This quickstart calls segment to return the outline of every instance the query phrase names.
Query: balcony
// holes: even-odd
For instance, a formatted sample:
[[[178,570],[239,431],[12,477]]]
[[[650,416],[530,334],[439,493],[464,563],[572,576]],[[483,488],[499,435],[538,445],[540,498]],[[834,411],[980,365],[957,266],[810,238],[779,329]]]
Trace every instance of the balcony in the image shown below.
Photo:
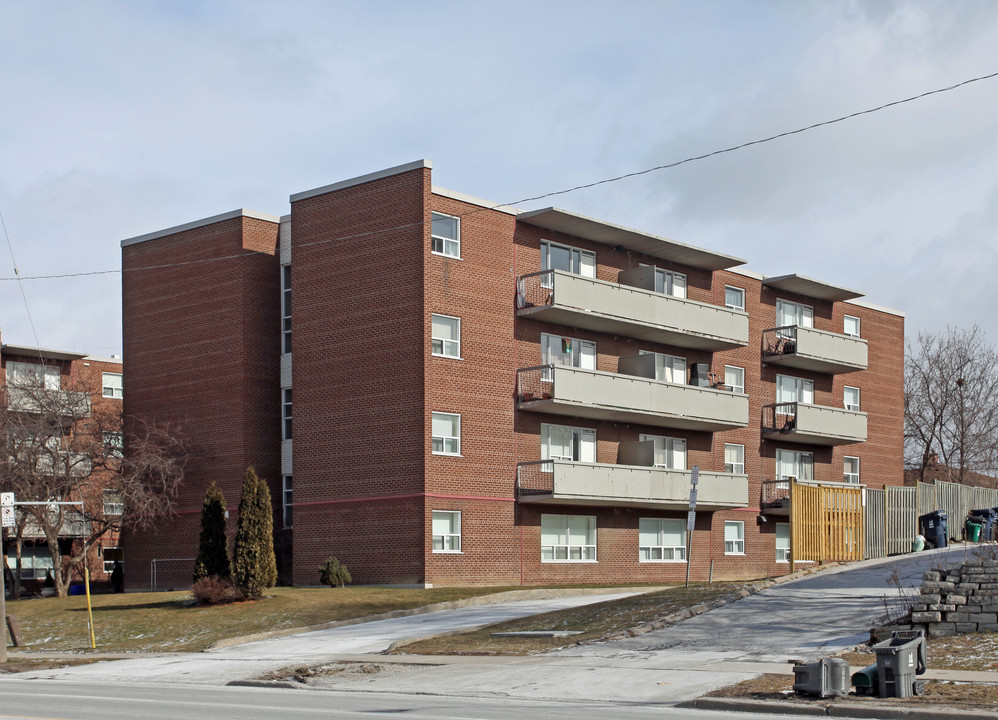
[[[555,270],[524,275],[518,280],[517,295],[518,316],[680,347],[715,351],[748,345],[748,318],[746,314],[723,307],[667,295],[627,284],[619,284]],[[622,275],[625,280],[629,277],[626,270]],[[640,281],[631,277],[631,283]]]
[[[842,501],[841,496],[849,496],[858,490],[864,498],[866,485],[851,483],[825,482],[817,482],[813,480],[799,480],[795,478],[788,478],[783,480],[766,480],[761,483],[760,508],[765,516],[789,517],[791,506],[790,498],[791,494],[790,486],[792,481],[797,488],[811,489],[816,488],[824,490],[826,495],[825,509],[835,511],[848,506]]]
[[[26,413],[48,415],[55,417],[78,418],[89,416],[91,409],[91,399],[89,394],[85,392],[80,392],[9,386],[5,388],[7,408],[12,411]]]
[[[665,510],[688,510],[691,472],[687,470],[673,470],[662,468],[552,460],[520,463],[517,468],[517,495],[519,503],[629,507]],[[741,475],[700,471],[699,475],[697,509],[708,511],[748,507],[748,477]]]
[[[746,395],[705,387],[675,384],[641,377],[556,365],[544,365],[517,370],[518,409],[555,415],[587,418],[710,432],[748,426],[748,399]]]
[[[791,402],[763,406],[762,433],[764,438],[778,441],[833,446],[865,442],[867,438],[867,413],[830,407]]]
[[[787,326],[763,331],[763,354],[765,363],[819,372],[836,374],[853,372],[868,369],[868,347],[867,340],[801,326]]]

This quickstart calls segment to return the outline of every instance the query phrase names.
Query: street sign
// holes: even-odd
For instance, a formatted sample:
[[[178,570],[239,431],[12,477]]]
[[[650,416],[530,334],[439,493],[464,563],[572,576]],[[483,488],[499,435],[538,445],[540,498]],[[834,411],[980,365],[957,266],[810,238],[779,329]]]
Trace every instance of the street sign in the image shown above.
[[[15,497],[13,492],[2,492],[0,495],[0,506],[13,506],[15,503]]]
[[[691,532],[694,530],[696,513],[693,509],[688,512],[687,525],[687,531]]]
[[[15,516],[14,507],[11,505],[0,506],[0,518],[2,518],[2,527],[15,527]]]

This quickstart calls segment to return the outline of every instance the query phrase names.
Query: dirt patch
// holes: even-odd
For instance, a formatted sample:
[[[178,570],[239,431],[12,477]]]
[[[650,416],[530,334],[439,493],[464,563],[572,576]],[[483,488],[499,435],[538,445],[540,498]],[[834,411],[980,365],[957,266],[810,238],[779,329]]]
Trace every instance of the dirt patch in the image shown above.
[[[294,666],[267,673],[257,678],[262,680],[293,681],[314,687],[330,687],[362,683],[372,679],[404,674],[428,666],[402,663],[343,662],[316,666]]]
[[[0,665],[0,673],[16,673],[42,670],[59,669],[77,665],[88,664],[100,661],[96,659],[62,660],[32,659],[10,659],[5,663]]]

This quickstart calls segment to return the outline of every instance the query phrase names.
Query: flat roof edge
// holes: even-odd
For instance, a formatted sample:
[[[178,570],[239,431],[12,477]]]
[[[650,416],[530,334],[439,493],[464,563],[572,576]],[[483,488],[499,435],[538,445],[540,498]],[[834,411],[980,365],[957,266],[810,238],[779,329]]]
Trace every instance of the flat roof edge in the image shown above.
[[[359,176],[328,185],[296,193],[290,196],[291,203],[342,189],[388,177],[417,169],[432,169],[431,161],[424,159],[416,161]]]
[[[239,209],[157,231],[126,239],[121,241],[120,246],[124,247],[164,237],[186,231],[236,218],[245,217],[276,223],[280,222],[280,216],[244,209]]]
[[[862,307],[879,312],[896,316],[903,318],[907,317],[907,312],[875,304],[866,300],[858,299],[844,300],[844,303]]]
[[[0,352],[6,354],[27,357],[39,357],[47,359],[62,360],[76,360],[85,358],[88,354],[28,346],[23,346],[8,344],[4,344],[0,346]]]
[[[489,201],[459,192],[433,186],[431,189],[432,194],[448,198],[515,216],[521,214],[522,211],[512,206],[494,203]]]

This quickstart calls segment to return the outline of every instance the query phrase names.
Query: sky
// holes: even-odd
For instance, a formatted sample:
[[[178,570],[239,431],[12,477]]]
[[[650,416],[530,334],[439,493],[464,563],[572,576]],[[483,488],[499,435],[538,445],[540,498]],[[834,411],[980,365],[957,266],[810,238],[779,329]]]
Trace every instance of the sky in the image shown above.
[[[998,4],[989,0],[654,0],[408,1],[258,0],[0,1],[0,323],[2,342],[106,355],[121,354],[120,240],[240,208],[278,215],[290,212],[289,195],[422,158],[432,160],[434,185],[503,204],[647,169],[786,132],[998,72]],[[980,325],[992,343],[998,343],[998,77],[778,140],[518,206],[524,209],[553,206],[748,260],[745,268],[768,276],[795,273],[863,292],[868,302],[905,311],[907,335]]]

